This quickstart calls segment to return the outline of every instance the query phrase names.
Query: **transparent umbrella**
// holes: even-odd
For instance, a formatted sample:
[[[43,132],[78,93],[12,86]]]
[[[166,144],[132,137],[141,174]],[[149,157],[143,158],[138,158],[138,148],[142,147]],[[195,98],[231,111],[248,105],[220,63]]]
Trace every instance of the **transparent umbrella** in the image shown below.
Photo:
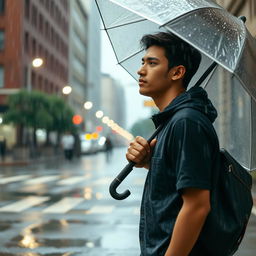
[[[218,64],[218,68],[204,85],[219,112],[219,122],[216,126],[220,139],[221,146],[226,148],[247,170],[256,170],[256,145],[255,141],[256,135],[256,74],[255,70],[256,56],[256,41],[249,32],[242,20],[232,15],[220,6],[209,0],[95,0],[97,5],[104,25],[119,64],[136,79],[139,66],[144,53],[140,46],[139,41],[144,34],[153,33],[160,31],[169,31],[198,49],[203,54],[203,60],[197,73],[191,82],[192,86],[198,78],[208,67],[213,60]]]

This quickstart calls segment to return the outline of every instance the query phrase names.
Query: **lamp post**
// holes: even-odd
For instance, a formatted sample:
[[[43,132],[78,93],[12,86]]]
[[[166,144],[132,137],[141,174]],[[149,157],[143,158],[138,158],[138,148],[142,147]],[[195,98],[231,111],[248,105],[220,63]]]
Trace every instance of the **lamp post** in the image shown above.
[[[69,95],[72,91],[72,87],[68,85],[66,86],[64,86],[62,90],[62,93],[65,95]]]
[[[33,61],[29,63],[27,70],[27,90],[30,92],[32,89],[31,81],[32,69],[35,68],[40,68],[43,64],[43,59],[41,58],[36,58],[32,60]]]

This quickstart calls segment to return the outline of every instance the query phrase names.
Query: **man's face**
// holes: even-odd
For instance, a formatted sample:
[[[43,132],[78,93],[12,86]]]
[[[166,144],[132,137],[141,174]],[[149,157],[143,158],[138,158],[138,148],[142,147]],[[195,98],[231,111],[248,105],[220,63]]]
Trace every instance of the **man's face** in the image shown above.
[[[139,90],[140,94],[154,98],[156,97],[160,97],[166,93],[170,88],[172,80],[169,75],[168,60],[165,55],[165,51],[164,48],[157,46],[152,46],[147,49],[145,56],[142,59],[142,67],[138,70],[139,78],[139,85],[140,89]]]

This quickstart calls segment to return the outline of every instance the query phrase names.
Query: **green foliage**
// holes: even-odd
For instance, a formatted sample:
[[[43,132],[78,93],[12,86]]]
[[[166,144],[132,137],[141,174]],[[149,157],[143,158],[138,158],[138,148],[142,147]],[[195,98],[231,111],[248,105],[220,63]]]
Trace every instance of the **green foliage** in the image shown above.
[[[49,112],[50,112],[53,119],[53,121],[49,127],[48,125],[48,130],[56,131],[61,133],[65,131],[74,131],[75,127],[72,122],[72,118],[74,114],[73,110],[64,102],[64,100],[54,95],[50,96],[48,96],[49,100]]]
[[[151,119],[143,119],[138,121],[132,126],[131,131],[131,133],[135,136],[141,136],[145,138],[151,137],[150,136],[154,131],[155,130],[154,125]]]
[[[50,96],[40,92],[36,91],[32,91],[30,92],[22,90],[19,93],[9,96],[8,101],[9,110],[5,113],[4,118],[4,123],[12,123],[15,125],[21,125],[35,129],[39,128],[53,131],[62,132],[66,130],[72,130],[73,128],[72,120],[73,112],[69,106],[64,102],[64,100],[56,96]]]

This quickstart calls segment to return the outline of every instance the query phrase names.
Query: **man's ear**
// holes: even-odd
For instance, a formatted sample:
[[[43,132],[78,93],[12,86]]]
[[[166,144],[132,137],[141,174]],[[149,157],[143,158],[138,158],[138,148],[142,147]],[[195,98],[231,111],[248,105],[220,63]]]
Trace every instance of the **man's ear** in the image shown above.
[[[176,66],[172,68],[169,72],[169,74],[172,80],[176,81],[177,80],[183,79],[185,75],[186,71],[186,68],[182,65],[178,65],[180,66]]]

